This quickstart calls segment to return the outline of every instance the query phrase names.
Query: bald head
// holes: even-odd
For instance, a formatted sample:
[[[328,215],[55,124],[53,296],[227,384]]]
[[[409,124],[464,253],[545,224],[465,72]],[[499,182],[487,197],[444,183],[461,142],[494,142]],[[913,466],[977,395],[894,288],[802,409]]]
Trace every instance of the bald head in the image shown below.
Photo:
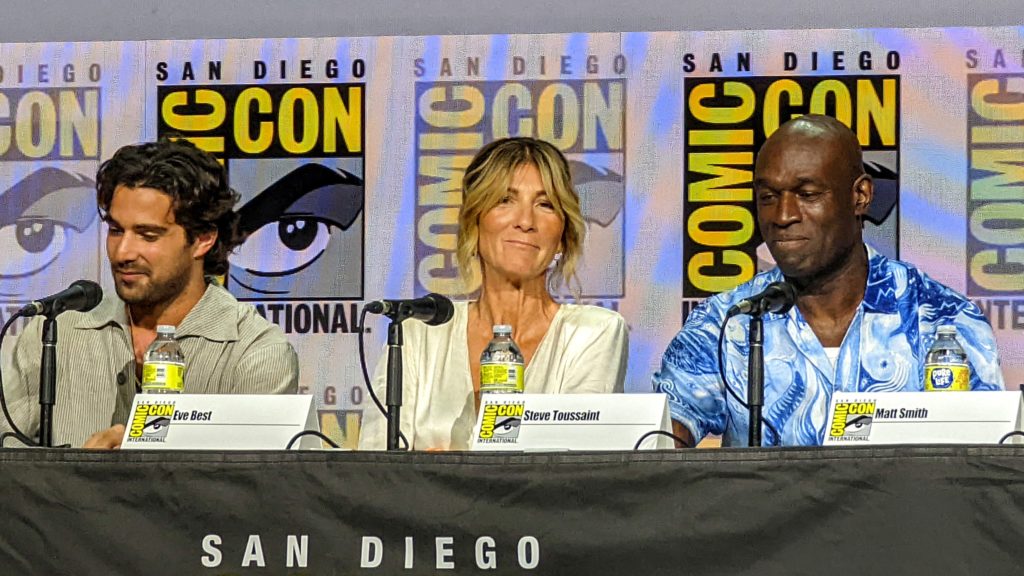
[[[781,126],[766,142],[757,155],[754,177],[754,190],[758,208],[758,222],[761,233],[778,266],[787,277],[803,281],[805,288],[839,270],[845,270],[851,259],[863,259],[862,220],[873,197],[873,184],[864,171],[860,147],[855,135],[841,123],[832,118],[818,115],[809,115],[797,118]]]
[[[797,141],[813,140],[820,142],[822,154],[829,154],[829,163],[847,186],[852,186],[854,182],[864,174],[862,151],[856,135],[846,126],[833,117],[816,114],[809,114],[792,119],[781,126],[770,136],[763,146],[759,154],[759,159],[774,148],[788,146]]]

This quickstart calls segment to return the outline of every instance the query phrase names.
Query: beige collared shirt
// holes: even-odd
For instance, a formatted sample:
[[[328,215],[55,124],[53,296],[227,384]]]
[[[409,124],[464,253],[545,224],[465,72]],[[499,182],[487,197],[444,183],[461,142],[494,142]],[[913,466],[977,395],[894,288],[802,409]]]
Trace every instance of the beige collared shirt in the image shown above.
[[[114,294],[108,294],[96,309],[86,313],[67,312],[58,316],[57,393],[54,415],[54,445],[80,446],[95,432],[126,421],[131,404],[138,389],[131,335],[125,304]],[[184,393],[249,393],[253,394],[296,393],[298,381],[298,365],[296,353],[279,328],[261,317],[251,305],[240,303],[222,287],[211,282],[202,298],[177,327],[177,334],[186,362]],[[3,386],[10,413],[21,431],[35,439],[39,433],[39,383],[42,319],[37,317],[19,335],[10,358],[3,368]],[[0,417],[0,430],[9,431],[7,423]],[[19,446],[18,441],[8,440],[4,446]]]

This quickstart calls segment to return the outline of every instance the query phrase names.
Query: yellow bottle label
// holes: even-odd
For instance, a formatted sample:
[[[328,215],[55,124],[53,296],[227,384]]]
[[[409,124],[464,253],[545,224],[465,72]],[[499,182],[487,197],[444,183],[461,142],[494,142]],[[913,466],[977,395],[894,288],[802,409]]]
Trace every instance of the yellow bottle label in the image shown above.
[[[142,386],[143,390],[161,390],[166,391],[181,392],[183,388],[184,365],[179,363],[163,362],[146,362],[143,367]]]
[[[480,389],[482,393],[488,392],[511,393],[523,392],[524,388],[523,379],[523,366],[520,364],[503,364],[481,364],[481,384]]]
[[[964,364],[937,364],[933,365],[925,364],[925,372],[924,387],[926,391],[970,391],[970,370],[968,365]]]

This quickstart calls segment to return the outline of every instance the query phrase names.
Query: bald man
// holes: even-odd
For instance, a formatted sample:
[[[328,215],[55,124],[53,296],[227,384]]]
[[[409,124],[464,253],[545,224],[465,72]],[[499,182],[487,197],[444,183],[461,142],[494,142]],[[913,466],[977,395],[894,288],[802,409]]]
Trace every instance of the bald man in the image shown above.
[[[754,189],[760,230],[777,266],[731,291],[712,296],[695,308],[664,354],[661,370],[654,375],[654,389],[668,394],[675,432],[691,445],[708,434],[722,434],[724,446],[747,445],[749,410],[728,392],[719,375],[717,338],[729,307],[759,293],[775,281],[788,280],[798,291],[797,303],[787,314],[764,314],[765,399],[763,417],[772,427],[762,426],[764,445],[820,445],[825,438],[827,411],[833,392],[922,391],[925,358],[940,325],[954,324],[971,366],[971,390],[1001,390],[1003,385],[994,334],[979,308],[961,295],[926,276],[910,264],[888,259],[863,241],[861,224],[873,197],[872,179],[864,172],[861,151],[855,135],[847,127],[829,116],[807,115],[783,124],[763,145],[755,162]],[[749,316],[729,320],[724,345],[725,374],[732,392],[746,402]]]

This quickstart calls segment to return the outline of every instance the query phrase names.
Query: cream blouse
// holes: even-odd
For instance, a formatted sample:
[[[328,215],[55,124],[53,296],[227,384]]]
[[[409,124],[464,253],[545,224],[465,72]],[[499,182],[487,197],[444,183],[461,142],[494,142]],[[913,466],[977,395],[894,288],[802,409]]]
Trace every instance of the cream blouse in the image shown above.
[[[401,410],[401,430],[414,449],[465,450],[469,448],[476,412],[473,384],[469,366],[467,334],[468,318],[468,302],[456,302],[452,321],[440,326],[428,326],[422,322],[406,321],[403,326],[403,402]],[[595,306],[561,304],[524,373],[524,385],[526,393],[607,393],[623,391],[628,355],[628,332],[624,319],[616,312]],[[371,402],[364,409],[359,447],[365,450],[383,450],[386,443],[386,419]],[[373,387],[381,401],[385,403],[387,353],[380,357],[374,376]]]

